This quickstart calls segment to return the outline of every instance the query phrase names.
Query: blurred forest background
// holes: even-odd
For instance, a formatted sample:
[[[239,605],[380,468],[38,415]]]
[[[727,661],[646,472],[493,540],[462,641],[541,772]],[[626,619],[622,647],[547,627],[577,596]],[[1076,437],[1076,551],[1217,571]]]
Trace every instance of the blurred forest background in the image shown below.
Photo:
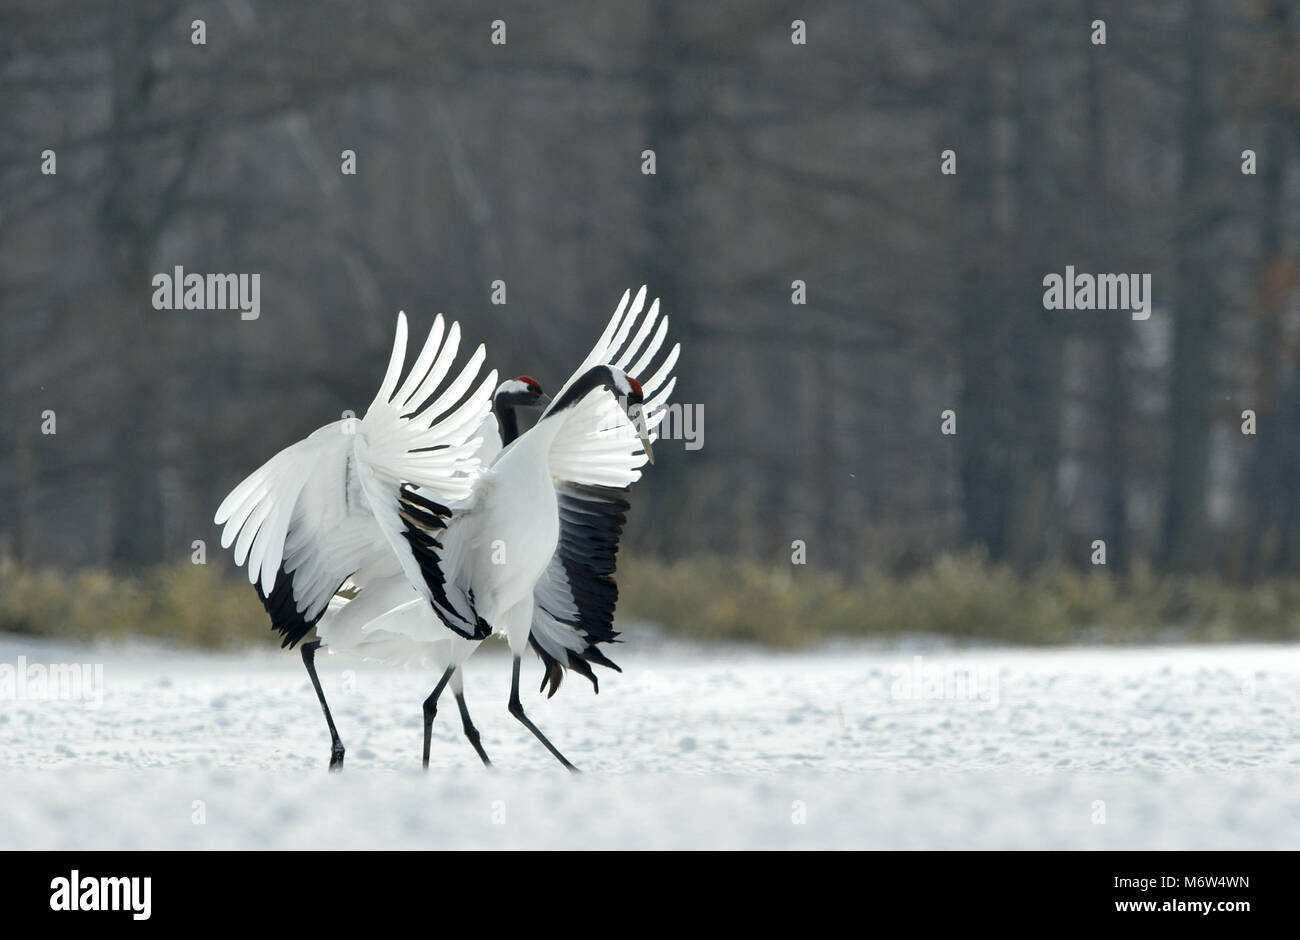
[[[231,566],[210,517],[230,486],[283,446],[372,398],[401,308],[424,330],[436,311],[456,318],[505,376],[527,372],[556,387],[592,343],[625,288],[648,283],[683,345],[677,400],[704,406],[703,449],[667,442],[635,495],[620,578],[630,608],[700,634],[745,635],[761,619],[783,636],[820,617],[836,632],[917,629],[1068,639],[1084,623],[1199,622],[1212,632],[1296,634],[1300,594],[1300,290],[1300,9],[1282,0],[994,0],[495,3],[340,2],[7,0],[0,10],[0,554],[9,588],[0,628],[39,630],[77,619],[75,594],[101,612],[133,577],[139,605],[158,605],[159,571],[189,564],[195,538],[208,542],[207,595],[160,610],[214,604]],[[1044,310],[1042,278],[1071,264],[1079,271],[1150,273],[1153,314]],[[173,269],[261,274],[261,313],[153,310],[151,276]],[[807,543],[807,566],[789,564],[793,540]],[[356,151],[357,175],[339,173],[342,150]],[[1090,561],[1096,539],[1108,546],[1104,574]],[[43,150],[56,151],[57,175],[40,174]],[[492,20],[506,21],[507,44],[491,44]],[[957,435],[939,433],[944,410],[956,412]],[[956,151],[957,174],[939,173],[946,149]],[[1244,409],[1256,412],[1258,434],[1242,434]],[[507,283],[507,304],[490,302],[494,280]],[[791,43],[793,20],[806,22],[806,45]],[[45,410],[57,415],[57,435],[40,433]],[[806,282],[807,304],[792,304],[793,281]],[[86,571],[74,592],[55,573]],[[1256,152],[1257,173],[1242,173],[1243,150]],[[656,174],[642,174],[644,149],[656,152]],[[201,17],[207,45],[190,42]]]

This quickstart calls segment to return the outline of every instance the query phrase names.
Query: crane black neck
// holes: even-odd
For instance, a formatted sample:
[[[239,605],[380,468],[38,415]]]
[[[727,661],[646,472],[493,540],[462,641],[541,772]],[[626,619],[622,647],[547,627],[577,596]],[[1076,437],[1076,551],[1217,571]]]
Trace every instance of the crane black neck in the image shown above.
[[[590,369],[575,381],[551,406],[543,417],[543,420],[559,415],[579,402],[592,390],[603,387],[618,396],[619,384],[612,369],[607,365],[599,365]],[[629,396],[628,405],[641,404],[640,395],[633,398]]]
[[[505,400],[503,396],[496,396],[493,400],[492,409],[496,416],[498,422],[502,445],[508,445],[518,437],[518,419],[514,405]]]

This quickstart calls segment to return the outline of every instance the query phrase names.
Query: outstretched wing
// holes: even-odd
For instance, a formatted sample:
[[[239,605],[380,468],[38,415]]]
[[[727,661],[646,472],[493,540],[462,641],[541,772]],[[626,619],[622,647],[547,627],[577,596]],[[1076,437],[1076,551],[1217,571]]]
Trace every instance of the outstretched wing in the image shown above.
[[[445,626],[467,639],[485,639],[492,629],[476,612],[472,592],[465,587],[466,579],[461,577],[462,566],[468,561],[463,528],[449,532],[446,526],[453,514],[453,508],[440,503],[418,488],[409,485],[402,488],[400,506],[403,519],[409,523],[402,533],[420,570],[433,610]],[[474,454],[479,466],[487,466],[503,448],[497,417],[490,411],[476,430],[475,438],[480,442]],[[455,507],[454,514],[463,518],[473,512],[481,493],[478,489]],[[486,485],[475,467],[469,474],[479,488]]]
[[[276,455],[231,491],[216,512],[214,522],[223,526],[222,547],[234,545],[236,565],[244,565],[285,645],[293,645],[312,628],[343,581],[404,574],[427,599],[433,595],[404,535],[412,523],[403,517],[400,494],[404,484],[414,484],[442,505],[469,494],[478,465],[472,455],[480,442],[472,436],[487,414],[496,377],[494,371],[471,391],[486,356],[481,345],[451,381],[444,384],[458,351],[460,335],[458,323],[447,330],[440,315],[406,379],[397,387],[405,359],[407,330],[405,314],[399,314],[393,351],[380,389],[362,420],[347,419],[328,425]]]
[[[620,403],[609,394],[596,389],[574,406],[551,446],[549,462],[553,478],[601,486],[626,487],[640,478],[640,469],[648,459],[640,445],[636,430]],[[637,321],[643,309],[646,292],[644,285],[629,306],[630,292],[626,292],[596,346],[553,399],[558,402],[570,386],[593,366],[604,364],[616,366],[641,383],[645,398],[640,417],[651,443],[658,438],[656,429],[667,415],[666,406],[677,380],[671,374],[681,350],[677,343],[664,356],[658,357],[668,332],[668,317],[659,318],[659,301],[654,301],[637,329]]]
[[[400,495],[401,516],[408,523],[402,534],[419,569],[426,596],[439,619],[450,629],[468,639],[485,639],[491,634],[491,626],[477,614],[472,589],[467,588],[467,580],[459,575],[469,557],[463,537],[465,526],[449,533],[446,526],[453,513],[451,508],[432,499],[424,492],[415,487],[403,486]],[[475,502],[482,494],[476,491],[469,499],[457,505],[455,514],[463,518],[473,512]]]
[[[534,590],[534,610],[530,641],[546,667],[542,685],[553,696],[567,667],[588,678],[598,692],[598,682],[589,665],[594,663],[618,670],[598,645],[617,641],[613,623],[618,593],[613,577],[618,547],[629,504],[626,496],[632,483],[639,479],[647,457],[626,413],[608,393],[597,389],[578,403],[551,445],[549,463],[559,506],[560,535],[555,554]],[[557,402],[575,379],[594,366],[607,363],[619,367],[641,382],[646,400],[642,417],[651,442],[658,437],[655,431],[666,415],[665,406],[676,382],[671,373],[680,352],[677,344],[655,364],[667,335],[668,317],[660,319],[657,299],[638,327],[637,320],[644,307],[646,290],[643,286],[629,306],[630,292],[625,293],[611,321],[590,354],[556,397]]]

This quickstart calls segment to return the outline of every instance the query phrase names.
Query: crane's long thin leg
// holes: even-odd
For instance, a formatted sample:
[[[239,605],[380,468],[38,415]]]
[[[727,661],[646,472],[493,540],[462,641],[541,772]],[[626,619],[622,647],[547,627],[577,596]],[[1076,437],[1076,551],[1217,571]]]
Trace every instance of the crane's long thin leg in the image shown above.
[[[559,761],[562,765],[572,772],[579,773],[578,769],[564,757],[561,753],[531,721],[525,714],[519,697],[520,657],[516,656],[513,661],[512,682],[509,710],[522,724],[532,732]]]
[[[430,759],[432,726],[437,710],[437,701],[455,670],[455,666],[449,666],[446,670],[428,698],[423,702],[424,726],[423,759],[423,769],[428,769]]]
[[[464,733],[486,767],[492,767],[491,762],[481,744],[480,735],[470,718],[463,692],[456,692],[455,696],[463,722]]]
[[[303,661],[319,700],[332,740],[331,755],[329,771],[341,771],[344,761],[345,749],[336,728],[314,665],[314,655],[322,643],[318,640],[301,645],[301,653]]]

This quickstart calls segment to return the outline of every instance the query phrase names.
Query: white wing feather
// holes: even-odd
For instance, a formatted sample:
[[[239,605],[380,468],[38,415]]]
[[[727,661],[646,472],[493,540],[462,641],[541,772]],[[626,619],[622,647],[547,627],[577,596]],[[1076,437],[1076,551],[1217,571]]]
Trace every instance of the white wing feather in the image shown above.
[[[362,419],[333,422],[280,452],[232,490],[215,513],[214,522],[222,526],[222,547],[234,544],[236,565],[247,564],[249,580],[269,597],[281,568],[292,577],[294,607],[309,624],[319,617],[344,578],[359,580],[403,573],[422,594],[428,592],[403,534],[397,496],[403,483],[413,483],[439,502],[455,502],[469,495],[480,464],[475,455],[483,441],[473,435],[490,415],[490,397],[497,380],[493,371],[453,410],[475,381],[486,356],[481,345],[436,400],[427,405],[449,373],[459,347],[460,329],[454,322],[448,331],[440,314],[413,366],[398,388],[406,353],[407,325],[405,314],[399,314],[393,350],[379,391]]]
[[[552,476],[561,481],[625,488],[640,479],[640,469],[647,461],[633,424],[609,392],[595,389],[573,408],[550,448],[549,465]],[[558,400],[579,377],[596,365],[609,364],[625,370],[627,374],[641,382],[646,399],[643,409],[650,442],[657,440],[656,429],[666,417],[666,404],[676,382],[670,376],[680,354],[679,344],[674,345],[648,380],[640,380],[658,356],[668,334],[668,316],[659,317],[659,301],[655,299],[635,335],[632,331],[645,305],[646,287],[642,286],[633,299],[627,290],[597,343],[554,398]]]

